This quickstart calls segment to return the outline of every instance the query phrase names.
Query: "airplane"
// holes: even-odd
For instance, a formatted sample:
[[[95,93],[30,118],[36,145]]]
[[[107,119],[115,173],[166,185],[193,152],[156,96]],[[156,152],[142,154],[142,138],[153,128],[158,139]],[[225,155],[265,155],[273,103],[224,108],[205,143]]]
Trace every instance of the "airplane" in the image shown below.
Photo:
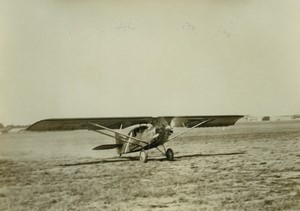
[[[90,118],[73,118],[51,119],[47,119],[39,121],[30,126],[25,130],[32,131],[60,131],[83,130],[90,130],[115,139],[115,144],[109,144],[97,146],[92,150],[103,150],[116,149],[120,157],[124,154],[139,152],[139,158],[141,162],[146,163],[148,158],[148,153],[150,149],[156,149],[159,151],[170,161],[174,161],[174,151],[170,148],[166,149],[164,145],[168,142],[179,137],[193,129],[203,127],[223,127],[233,125],[241,118],[244,117],[241,115],[225,115],[221,116],[171,116],[149,117],[112,117]],[[187,128],[185,130],[175,135],[173,135],[174,128],[181,127]],[[122,131],[129,130],[127,134]]]

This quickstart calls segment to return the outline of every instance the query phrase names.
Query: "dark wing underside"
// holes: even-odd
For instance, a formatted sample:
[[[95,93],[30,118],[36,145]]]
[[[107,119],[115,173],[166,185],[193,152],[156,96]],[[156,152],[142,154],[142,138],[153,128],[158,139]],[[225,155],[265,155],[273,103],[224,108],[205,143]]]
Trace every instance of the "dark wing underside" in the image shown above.
[[[151,117],[117,117],[115,118],[77,118],[55,119],[47,119],[39,121],[33,124],[27,128],[27,130],[34,131],[64,131],[71,130],[94,129],[99,129],[89,123],[92,123],[96,124],[112,129],[116,129],[125,128],[133,125],[140,124],[145,124],[150,122],[151,121]]]
[[[118,117],[96,118],[77,118],[55,119],[48,119],[39,121],[33,124],[26,129],[32,131],[66,131],[70,130],[93,129],[99,129],[94,127],[91,123],[97,124],[111,129],[116,129],[125,128],[133,125],[144,124],[157,124],[166,123],[174,127],[185,127],[189,128],[194,126],[204,121],[211,120],[204,124],[198,127],[210,127],[227,126],[235,124],[237,120],[244,116],[238,115],[228,115],[226,116],[177,116],[155,117]]]

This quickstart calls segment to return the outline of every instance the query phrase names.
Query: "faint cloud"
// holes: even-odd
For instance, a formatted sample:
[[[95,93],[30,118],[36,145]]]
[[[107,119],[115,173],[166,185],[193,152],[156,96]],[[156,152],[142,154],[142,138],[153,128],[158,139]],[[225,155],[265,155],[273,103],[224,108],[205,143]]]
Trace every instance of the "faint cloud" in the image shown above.
[[[133,31],[135,30],[135,26],[132,26],[134,25],[130,22],[120,22],[120,24],[119,22],[115,28],[116,30],[123,31]]]
[[[236,24],[239,20],[239,16],[235,16],[237,17],[232,18],[228,24],[228,27],[223,26],[217,31],[222,34],[228,38],[230,38],[232,36],[232,32],[231,34],[228,29],[232,26]]]
[[[222,34],[228,38],[232,37],[231,36],[231,35],[224,27],[220,27],[222,28],[217,31]]]
[[[192,24],[188,22],[185,22],[182,26],[182,28],[183,30],[192,31],[196,29],[195,25]]]

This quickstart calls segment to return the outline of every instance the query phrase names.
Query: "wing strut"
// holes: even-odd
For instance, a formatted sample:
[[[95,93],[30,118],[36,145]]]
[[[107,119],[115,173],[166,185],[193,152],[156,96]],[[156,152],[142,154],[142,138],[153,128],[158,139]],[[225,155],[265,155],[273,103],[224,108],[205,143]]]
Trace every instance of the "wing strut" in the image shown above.
[[[130,139],[133,139],[140,142],[144,143],[148,145],[148,142],[143,141],[134,137],[121,133],[111,129],[95,123],[89,122],[89,124],[90,124],[101,129],[103,129],[113,133],[115,133],[122,136],[126,137]],[[104,134],[105,135],[115,138],[115,137],[99,131],[97,130],[93,130],[93,131]],[[121,141],[128,142],[127,140],[123,140]]]
[[[89,124],[90,124],[98,128],[99,128],[99,130],[91,129],[93,131],[104,135],[109,137],[118,139],[119,140],[128,144],[131,144],[136,146],[136,148],[139,147],[143,148],[149,146],[150,142],[149,144],[150,141],[158,136],[158,134],[155,134],[153,137],[146,141],[143,141],[134,137],[132,137],[132,134],[128,135],[121,133],[111,129],[98,124],[89,122]],[[100,129],[106,130],[113,133],[120,135],[122,137],[126,137],[129,139],[127,140],[124,138],[117,137],[107,133],[100,131]],[[139,142],[137,143],[135,143],[130,140],[135,140]],[[143,143],[147,145],[144,146],[139,143]],[[95,149],[100,147],[103,145],[93,148]],[[122,126],[121,127],[122,129]],[[128,148],[128,145],[127,146]]]
[[[125,139],[117,138],[114,136],[110,134],[108,134],[98,130],[93,130],[93,131],[104,135],[112,138],[115,138],[123,142],[128,143],[129,143],[129,141]],[[143,147],[142,145],[135,143],[130,142],[130,144],[135,145],[139,147]],[[92,149],[94,149],[94,150],[99,148],[100,147],[104,145],[99,145],[101,146],[98,146]],[[123,135],[125,134],[119,133],[117,133]]]
[[[191,130],[197,127],[206,123],[215,120],[213,119],[207,119],[209,120],[205,120],[188,129],[170,138],[168,141],[170,141],[178,137]]]

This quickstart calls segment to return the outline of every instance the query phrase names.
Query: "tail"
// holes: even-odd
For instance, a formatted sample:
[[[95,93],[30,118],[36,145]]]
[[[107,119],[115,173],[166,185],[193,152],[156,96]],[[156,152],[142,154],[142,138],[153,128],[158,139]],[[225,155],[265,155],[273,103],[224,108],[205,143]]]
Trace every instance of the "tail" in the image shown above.
[[[125,138],[120,135],[116,133],[115,134],[115,138],[116,144],[110,144],[100,145],[92,149],[95,150],[105,150],[114,149],[116,148],[117,150],[118,155],[123,154],[123,145],[125,143],[121,140]]]

